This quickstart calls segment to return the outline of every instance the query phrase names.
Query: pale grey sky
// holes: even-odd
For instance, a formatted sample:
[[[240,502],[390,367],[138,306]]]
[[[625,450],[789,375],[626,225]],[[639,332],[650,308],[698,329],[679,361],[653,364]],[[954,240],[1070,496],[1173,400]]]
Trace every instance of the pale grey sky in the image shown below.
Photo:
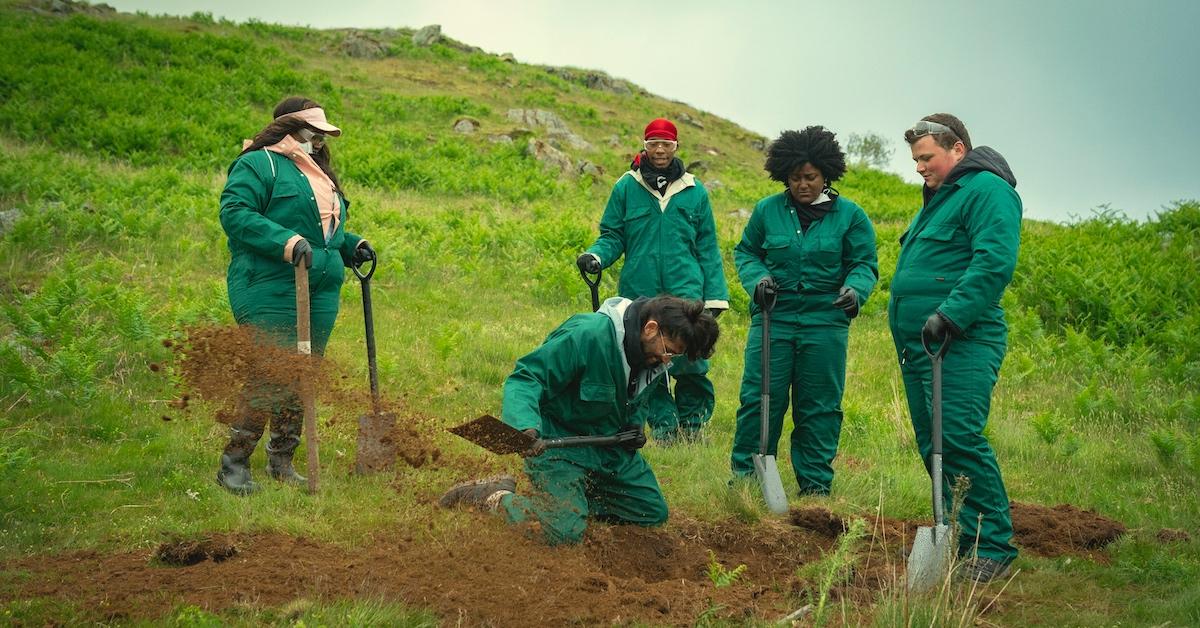
[[[300,0],[105,0],[120,10],[187,15],[201,10],[236,21],[250,20],[318,27],[413,27],[440,24],[445,35],[494,53],[511,52],[522,62],[595,68],[728,119],[773,139],[781,130],[822,123],[845,140],[850,133],[876,132],[889,138],[895,151],[890,170],[917,182],[902,131],[928,112],[951,111],[965,121],[976,145],[990,145],[1005,155],[1016,174],[1028,217],[1060,221],[1091,215],[1093,208],[1106,203],[1136,219],[1149,216],[1174,200],[1200,199],[1200,125],[1194,117],[1200,98],[1200,2],[1193,0],[1024,0],[943,3],[876,0],[770,2],[759,0],[656,3],[621,0],[593,3],[546,0],[344,0],[339,2]]]

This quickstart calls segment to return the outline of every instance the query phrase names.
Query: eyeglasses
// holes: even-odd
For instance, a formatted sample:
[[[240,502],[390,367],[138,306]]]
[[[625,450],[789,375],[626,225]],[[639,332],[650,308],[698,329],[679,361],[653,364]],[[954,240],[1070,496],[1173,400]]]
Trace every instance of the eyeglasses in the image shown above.
[[[934,135],[949,134],[957,138],[958,137],[952,128],[936,122],[927,120],[921,120],[905,132],[905,136],[908,142],[927,135]]]
[[[660,345],[662,350],[658,355],[665,360],[669,361],[682,354],[680,353],[674,353],[666,351],[665,340],[663,334],[659,332]]]
[[[654,150],[660,148],[670,150],[674,150],[678,145],[678,141],[666,140],[645,140],[644,144],[645,150]]]
[[[310,142],[317,145],[326,143],[327,135],[322,133],[317,133],[307,128],[301,128],[299,131],[301,137]]]

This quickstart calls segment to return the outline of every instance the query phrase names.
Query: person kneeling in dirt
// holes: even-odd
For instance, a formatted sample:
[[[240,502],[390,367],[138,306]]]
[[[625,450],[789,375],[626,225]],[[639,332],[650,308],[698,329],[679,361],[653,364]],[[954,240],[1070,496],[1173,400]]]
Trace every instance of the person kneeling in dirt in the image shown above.
[[[597,312],[573,316],[552,332],[541,346],[518,360],[504,387],[502,421],[538,438],[616,434],[626,428],[649,398],[675,356],[685,354],[690,361],[711,356],[719,334],[718,324],[702,300],[691,301],[669,296],[631,300],[619,297],[607,299]],[[439,503],[442,507],[471,506],[503,512],[512,524],[536,519],[549,545],[581,541],[589,518],[648,526],[662,525],[668,518],[667,506],[654,474],[638,450],[645,442],[645,435],[629,446],[568,448],[525,451],[525,469],[534,489],[533,496],[515,495],[516,479],[507,475],[458,483],[443,495]]]

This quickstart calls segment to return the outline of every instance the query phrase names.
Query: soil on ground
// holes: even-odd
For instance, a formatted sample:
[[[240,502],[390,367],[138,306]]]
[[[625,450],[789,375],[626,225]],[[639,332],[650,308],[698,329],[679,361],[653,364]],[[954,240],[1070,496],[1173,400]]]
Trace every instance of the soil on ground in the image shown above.
[[[93,551],[27,557],[6,563],[0,571],[13,576],[0,589],[0,599],[58,598],[72,602],[98,620],[156,620],[185,604],[217,613],[233,607],[278,608],[296,600],[373,599],[431,609],[446,624],[520,626],[623,624],[694,625],[702,617],[734,621],[780,619],[812,599],[820,570],[804,568],[828,556],[851,522],[821,507],[796,508],[784,519],[767,519],[751,525],[740,521],[698,522],[677,515],[662,529],[592,523],[581,545],[549,548],[526,529],[506,526],[501,518],[477,512],[469,533],[451,537],[434,521],[449,514],[437,510],[434,495],[428,501],[429,528],[383,531],[361,546],[349,547],[281,534],[212,534],[196,539],[172,539],[153,550],[104,554]],[[385,471],[399,459],[412,466],[437,465],[460,475],[479,477],[492,462],[452,453],[444,456],[433,444],[445,428],[436,420],[396,420],[396,407],[335,386],[339,378],[329,365],[271,347],[237,328],[196,330],[177,348],[186,387],[175,407],[186,413],[191,396],[214,402],[236,419],[241,391],[249,381],[294,382],[297,372],[323,378],[322,390],[341,397],[328,401],[375,409],[360,426],[359,472]],[[1123,525],[1069,505],[1047,507],[1013,502],[1012,513],[1017,545],[1033,555],[1103,557],[1103,547],[1125,532]],[[905,558],[916,528],[929,522],[878,518],[867,521],[865,538],[856,546],[852,570],[831,589],[832,601],[876,602],[881,588],[904,585]],[[729,586],[718,586],[711,574],[732,572],[745,567]]]
[[[27,576],[2,595],[16,599],[47,597],[71,600],[103,620],[159,618],[184,603],[217,612],[237,606],[280,607],[294,600],[384,599],[431,609],[446,622],[499,626],[648,623],[692,626],[701,615],[732,620],[777,619],[802,605],[817,584],[806,579],[802,567],[829,554],[849,522],[820,507],[793,509],[786,521],[704,523],[676,518],[663,529],[592,524],[582,545],[552,548],[493,517],[477,512],[478,524],[469,534],[444,539],[431,533],[383,533],[361,547],[350,548],[279,534],[214,535],[198,540],[172,540],[151,551],[102,554],[92,551],[21,559],[5,568]],[[1013,514],[1018,546],[1037,555],[1094,555],[1121,525],[1070,506],[1044,507],[1014,503]],[[903,585],[904,557],[918,522],[882,518],[868,521],[866,539],[860,544],[849,580],[833,588],[831,597],[869,603],[883,587]],[[746,566],[734,584],[718,588],[709,574],[714,562],[727,572]]]

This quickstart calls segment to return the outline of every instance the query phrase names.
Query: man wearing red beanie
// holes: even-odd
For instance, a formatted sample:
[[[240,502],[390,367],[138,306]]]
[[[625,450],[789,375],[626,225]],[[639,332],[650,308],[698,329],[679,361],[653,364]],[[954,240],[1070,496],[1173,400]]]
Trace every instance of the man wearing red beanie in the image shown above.
[[[727,309],[729,296],[715,231],[715,223],[707,192],[699,180],[685,170],[682,161],[675,156],[678,146],[678,130],[671,121],[658,117],[644,128],[644,149],[634,157],[631,167],[615,184],[601,220],[599,239],[576,259],[580,270],[594,274],[626,256],[618,287],[619,296],[632,299],[668,294],[687,299],[702,299],[715,316]],[[674,361],[668,373],[675,382],[673,398],[667,378],[662,378],[648,404],[647,419],[655,439],[664,444],[698,439],[702,428],[712,416],[715,402],[713,385],[707,376],[708,360],[689,361],[681,356]]]

